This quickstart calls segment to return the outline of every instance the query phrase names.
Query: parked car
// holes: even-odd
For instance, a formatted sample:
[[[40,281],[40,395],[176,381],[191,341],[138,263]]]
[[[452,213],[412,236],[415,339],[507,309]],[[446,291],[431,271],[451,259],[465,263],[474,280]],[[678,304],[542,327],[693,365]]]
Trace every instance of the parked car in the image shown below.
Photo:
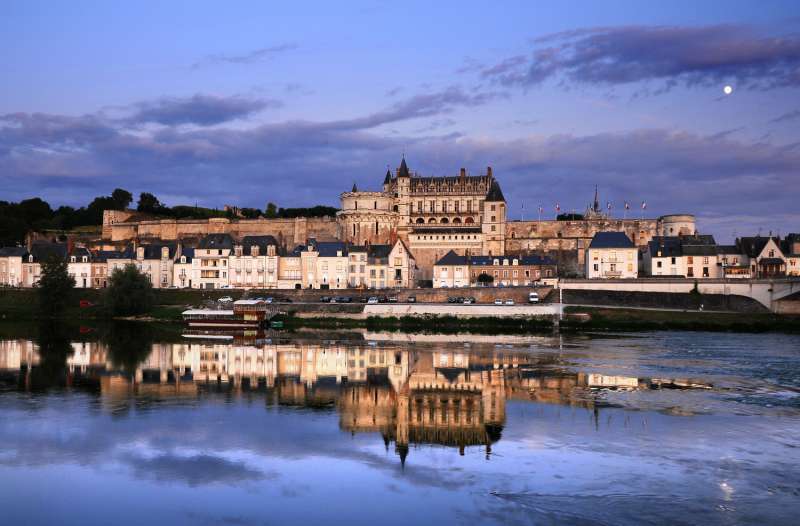
[[[218,288],[222,289],[231,289],[235,288],[231,285],[227,284],[226,285],[222,285],[222,286]]]
[[[514,300],[509,298],[505,300],[504,304],[508,306],[512,306],[515,304]]]
[[[494,305],[503,305],[503,300],[499,298],[498,298],[494,300]]]
[[[325,303],[330,303],[332,300],[332,298],[328,296],[323,296],[319,298],[319,301]]]
[[[398,301],[398,297],[396,296],[389,296],[388,298],[388,302],[391,303],[397,303]]]
[[[454,297],[448,297],[447,299],[447,303],[456,303],[456,298]]]
[[[361,296],[357,298],[357,301],[361,303],[367,303],[368,301],[368,297],[364,296]]]
[[[469,298],[465,298],[463,302],[466,305],[470,305],[474,303],[474,301],[472,298],[468,297]]]
[[[529,295],[529,303],[538,303],[539,301],[539,297],[538,293],[534,292],[530,292]]]
[[[223,296],[225,297],[220,297],[218,300],[218,302],[226,303],[228,302],[232,302],[233,300],[233,298],[229,296]]]
[[[407,301],[409,303],[416,303],[417,299],[416,300],[416,296],[412,295],[413,296],[408,296]]]
[[[352,301],[352,297],[346,296],[341,296],[343,297],[338,297],[337,300],[338,303],[351,303]]]
[[[380,296],[379,298],[379,302],[382,303],[387,303],[388,301],[388,300],[387,296]]]
[[[264,299],[265,303],[269,304],[273,303],[274,299],[272,297],[268,297]]]
[[[378,304],[379,302],[378,298],[376,297],[370,297],[367,302],[369,304]]]

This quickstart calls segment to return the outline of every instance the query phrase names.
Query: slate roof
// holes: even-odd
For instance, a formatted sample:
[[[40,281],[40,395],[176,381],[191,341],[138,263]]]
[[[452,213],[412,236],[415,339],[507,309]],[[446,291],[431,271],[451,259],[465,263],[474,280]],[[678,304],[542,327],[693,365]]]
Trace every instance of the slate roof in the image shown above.
[[[461,256],[457,254],[452,250],[447,253],[434,264],[437,265],[463,265],[467,263],[467,259],[465,256]]]
[[[735,245],[717,245],[717,254],[722,255],[739,255],[742,253],[739,248]]]
[[[55,243],[43,241],[36,241],[31,245],[30,255],[32,255],[35,262],[41,262],[46,260],[50,257],[55,257],[64,259],[67,255],[67,245],[64,243]]]
[[[265,255],[267,252],[267,247],[271,245],[277,247],[278,243],[274,236],[270,235],[263,235],[259,236],[246,236],[242,238],[241,244],[243,248],[243,255],[252,255],[252,246],[258,246],[260,255]]]
[[[130,259],[130,255],[129,253],[113,250],[105,251],[99,250],[92,253],[92,261],[97,262],[107,262],[108,260],[119,259]]]
[[[613,248],[635,248],[635,246],[628,236],[623,232],[597,232],[594,236],[589,247],[590,249]]]
[[[490,188],[486,196],[485,200],[489,202],[505,202],[505,199],[501,190],[499,183],[495,180],[493,180]]]
[[[679,257],[682,255],[680,239],[676,236],[654,236],[652,240],[648,243],[648,249],[651,257]]]
[[[204,249],[232,249],[234,244],[233,238],[228,234],[209,234],[201,239],[197,248]]]
[[[25,247],[0,247],[0,257],[24,257],[29,253]]]
[[[398,177],[410,177],[410,173],[405,160],[406,159],[402,158],[400,167],[399,168],[398,173]],[[387,175],[391,175],[388,173],[387,171]]]
[[[187,263],[190,263],[194,257],[194,250],[196,249],[189,247],[183,247],[181,251],[180,257],[185,257]]]
[[[160,243],[156,244],[139,245],[144,249],[144,260],[158,260],[162,259],[162,250],[164,247],[168,248],[168,258],[172,259],[176,256],[177,245],[174,243]]]
[[[742,237],[737,240],[737,244],[742,252],[753,259],[758,256],[764,248],[771,238],[774,241],[780,246],[780,240],[775,237],[767,237],[758,236],[754,237]]]

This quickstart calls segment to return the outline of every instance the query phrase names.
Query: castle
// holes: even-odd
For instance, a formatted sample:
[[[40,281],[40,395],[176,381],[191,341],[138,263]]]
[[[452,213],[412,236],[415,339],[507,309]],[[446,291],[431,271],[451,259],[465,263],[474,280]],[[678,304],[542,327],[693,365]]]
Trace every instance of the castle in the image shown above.
[[[387,170],[380,191],[362,191],[354,184],[351,190],[340,195],[341,209],[335,217],[282,219],[152,219],[130,211],[105,211],[102,240],[112,245],[137,240],[178,240],[216,233],[226,233],[238,237],[249,235],[272,235],[287,249],[315,238],[320,241],[339,240],[358,245],[391,243],[400,238],[416,258],[419,279],[431,279],[433,264],[451,250],[460,255],[544,254],[557,257],[561,266],[579,273],[584,263],[585,250],[596,232],[622,231],[639,247],[645,247],[655,235],[695,234],[695,216],[687,214],[663,216],[655,219],[641,218],[615,219],[601,212],[597,196],[581,219],[559,220],[509,220],[506,200],[490,166],[483,174],[470,175],[464,167],[456,176],[421,176],[410,171],[404,157],[395,171]]]

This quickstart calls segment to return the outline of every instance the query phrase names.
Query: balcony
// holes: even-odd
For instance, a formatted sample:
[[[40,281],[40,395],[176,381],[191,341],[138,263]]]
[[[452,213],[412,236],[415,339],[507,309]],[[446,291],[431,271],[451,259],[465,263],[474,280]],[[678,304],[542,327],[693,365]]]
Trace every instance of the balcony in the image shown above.
[[[620,278],[622,275],[622,271],[617,271],[619,270],[613,271],[609,270],[603,272],[603,277],[610,278]]]

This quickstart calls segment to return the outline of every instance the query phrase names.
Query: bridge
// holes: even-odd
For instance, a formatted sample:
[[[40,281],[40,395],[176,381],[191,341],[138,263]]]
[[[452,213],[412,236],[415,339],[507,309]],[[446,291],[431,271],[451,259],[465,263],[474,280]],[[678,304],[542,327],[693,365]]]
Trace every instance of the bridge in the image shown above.
[[[799,291],[800,291],[800,278],[762,279],[688,279],[637,278],[639,279],[590,280],[586,279],[565,279],[560,281],[559,287],[565,290],[590,290],[628,292],[687,293],[692,291],[697,283],[698,291],[702,294],[730,296],[738,295],[751,298],[773,312],[777,311],[777,301]]]

